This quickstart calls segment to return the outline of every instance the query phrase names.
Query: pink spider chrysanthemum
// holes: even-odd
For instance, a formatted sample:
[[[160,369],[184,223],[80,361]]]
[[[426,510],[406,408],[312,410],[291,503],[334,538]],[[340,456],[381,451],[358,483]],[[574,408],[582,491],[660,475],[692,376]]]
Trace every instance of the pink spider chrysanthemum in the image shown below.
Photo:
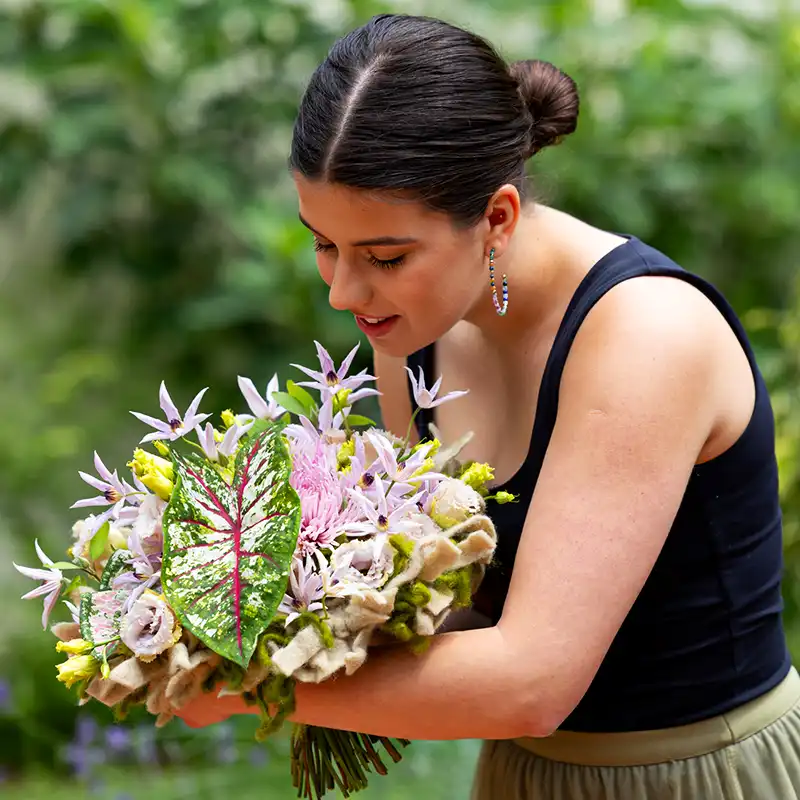
[[[296,553],[297,558],[312,554],[321,548],[330,548],[340,535],[365,534],[371,529],[364,522],[364,516],[358,506],[350,501],[340,483],[337,474],[335,448],[320,445],[311,456],[301,448],[292,447],[294,467],[291,478],[291,485],[297,492],[301,501],[302,515]]]

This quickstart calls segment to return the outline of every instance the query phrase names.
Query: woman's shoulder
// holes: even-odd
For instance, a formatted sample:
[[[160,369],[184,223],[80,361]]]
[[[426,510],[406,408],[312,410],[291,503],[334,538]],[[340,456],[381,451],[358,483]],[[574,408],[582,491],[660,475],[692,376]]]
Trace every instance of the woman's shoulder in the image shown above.
[[[731,309],[709,284],[670,262],[670,269],[660,272],[656,269],[617,283],[594,304],[577,331],[565,363],[561,384],[565,398],[606,381],[609,392],[619,392],[621,382],[629,398],[647,394],[654,381],[658,381],[666,393],[673,386],[682,390],[687,413],[708,416],[709,436],[699,460],[713,457],[726,449],[741,435],[751,417],[755,401],[755,383],[748,343]],[[641,243],[631,245],[641,250]]]

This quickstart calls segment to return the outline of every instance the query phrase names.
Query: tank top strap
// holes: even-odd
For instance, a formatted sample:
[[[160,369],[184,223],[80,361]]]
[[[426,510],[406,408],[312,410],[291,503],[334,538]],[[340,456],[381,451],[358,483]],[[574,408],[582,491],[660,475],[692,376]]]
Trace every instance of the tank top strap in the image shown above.
[[[572,297],[561,322],[545,366],[540,387],[533,429],[527,457],[521,469],[516,473],[508,484],[512,489],[535,484],[554,430],[557,415],[561,380],[569,353],[580,327],[591,310],[612,288],[629,279],[646,276],[662,276],[679,278],[693,285],[711,300],[732,328],[746,353],[756,378],[758,394],[762,394],[765,390],[745,329],[732,308],[719,291],[706,280],[685,270],[659,251],[645,244],[635,237],[625,236],[627,241],[612,250],[593,265]],[[421,368],[428,387],[435,379],[435,343],[411,354],[406,361],[416,376]],[[415,427],[421,437],[429,435],[429,424],[435,421],[433,411],[428,409],[419,409]]]
[[[646,276],[662,276],[678,278],[693,285],[711,300],[732,328],[746,353],[758,384],[761,380],[753,351],[744,328],[733,309],[718,290],[706,280],[685,270],[659,251],[645,244],[635,237],[626,236],[627,241],[611,251],[598,261],[587,274],[574,294],[564,315],[548,358],[541,382],[534,427],[527,461],[522,472],[526,481],[537,479],[555,426],[561,380],[569,352],[582,323],[592,309],[611,289],[629,279]]]

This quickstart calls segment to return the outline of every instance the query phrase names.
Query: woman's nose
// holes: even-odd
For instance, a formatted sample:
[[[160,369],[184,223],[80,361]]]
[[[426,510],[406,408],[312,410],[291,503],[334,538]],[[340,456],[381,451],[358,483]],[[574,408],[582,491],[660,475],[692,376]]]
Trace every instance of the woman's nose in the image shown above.
[[[371,300],[372,292],[367,282],[358,274],[358,270],[347,264],[345,260],[340,257],[337,261],[330,284],[329,293],[329,305],[336,310],[363,312]]]

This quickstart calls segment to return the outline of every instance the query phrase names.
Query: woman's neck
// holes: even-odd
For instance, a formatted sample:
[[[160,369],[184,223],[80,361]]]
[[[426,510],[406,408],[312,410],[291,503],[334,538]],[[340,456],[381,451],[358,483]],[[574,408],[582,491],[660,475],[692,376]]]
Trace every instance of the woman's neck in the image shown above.
[[[515,230],[509,250],[497,264],[498,277],[505,273],[508,280],[509,304],[506,316],[497,315],[488,289],[464,321],[478,328],[486,342],[499,351],[510,351],[520,344],[538,339],[540,334],[557,326],[579,284],[597,261],[625,241],[623,238],[585,223],[563,212],[542,205],[532,204],[525,208]]]

